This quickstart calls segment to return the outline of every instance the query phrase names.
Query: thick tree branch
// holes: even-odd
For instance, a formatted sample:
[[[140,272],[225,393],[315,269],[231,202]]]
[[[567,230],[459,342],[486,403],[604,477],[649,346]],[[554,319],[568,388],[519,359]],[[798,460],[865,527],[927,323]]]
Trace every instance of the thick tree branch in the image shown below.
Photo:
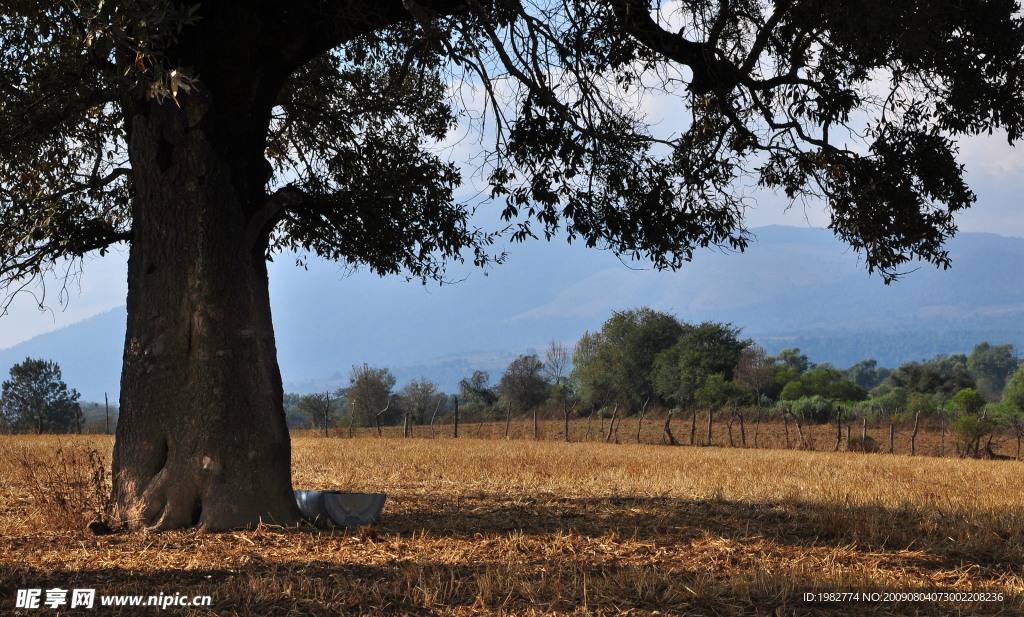
[[[254,249],[261,238],[266,238],[273,227],[281,218],[287,208],[299,206],[308,200],[308,196],[302,191],[293,187],[285,187],[276,192],[264,205],[264,206],[250,217],[245,230],[246,245],[250,250]]]

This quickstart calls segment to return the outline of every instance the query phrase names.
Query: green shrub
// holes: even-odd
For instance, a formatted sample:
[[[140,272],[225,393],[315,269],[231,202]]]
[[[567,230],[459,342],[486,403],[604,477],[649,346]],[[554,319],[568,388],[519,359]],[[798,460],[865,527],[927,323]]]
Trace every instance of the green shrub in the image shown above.
[[[807,396],[808,393],[805,387],[798,381],[791,381],[785,385],[780,395],[780,399],[784,401],[795,401]]]
[[[820,423],[826,423],[831,421],[835,418],[834,404],[830,401],[821,396],[811,396],[794,401],[791,405],[793,413],[798,417],[811,422]]]
[[[959,456],[964,457],[971,455],[978,457],[981,439],[995,430],[996,426],[992,421],[970,413],[966,413],[950,424],[950,431]]]

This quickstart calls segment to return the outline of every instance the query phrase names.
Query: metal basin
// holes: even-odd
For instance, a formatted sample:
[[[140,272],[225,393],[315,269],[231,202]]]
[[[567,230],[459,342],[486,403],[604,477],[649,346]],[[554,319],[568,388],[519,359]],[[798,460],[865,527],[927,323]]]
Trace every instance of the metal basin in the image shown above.
[[[343,493],[338,491],[317,491],[295,490],[294,493],[301,513],[304,518],[316,524],[332,523],[337,526],[348,527],[356,527],[368,525],[378,518],[383,509],[386,499],[386,494]]]

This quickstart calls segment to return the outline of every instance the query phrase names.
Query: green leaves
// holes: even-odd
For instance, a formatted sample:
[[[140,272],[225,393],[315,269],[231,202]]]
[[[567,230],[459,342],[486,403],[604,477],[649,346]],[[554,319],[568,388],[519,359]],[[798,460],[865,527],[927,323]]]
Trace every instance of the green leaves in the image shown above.
[[[413,28],[398,27],[357,39],[345,47],[311,60],[289,79],[278,98],[268,141],[268,153],[278,178],[298,178],[294,185],[307,193],[307,206],[289,211],[272,240],[271,251],[304,250],[352,265],[364,264],[382,275],[403,272],[423,279],[443,277],[445,259],[461,259],[464,248],[473,251],[473,260],[480,265],[493,259],[485,252],[493,236],[468,228],[469,210],[452,198],[462,179],[458,168],[432,151],[431,141],[443,139],[455,121],[438,65],[439,59],[429,48],[420,45]]]

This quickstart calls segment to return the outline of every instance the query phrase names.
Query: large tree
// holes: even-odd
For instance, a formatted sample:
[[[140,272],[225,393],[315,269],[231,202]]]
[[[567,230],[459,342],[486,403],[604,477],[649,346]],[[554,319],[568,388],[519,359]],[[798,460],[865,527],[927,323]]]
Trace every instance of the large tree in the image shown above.
[[[943,243],[955,230],[953,215],[974,200],[955,157],[957,136],[1002,129],[1012,142],[1022,130],[1021,23],[1014,0],[683,0],[662,7],[638,0],[484,1],[425,0],[284,2],[216,0],[188,9],[166,0],[9,0],[0,7],[0,283],[15,291],[114,243],[129,243],[127,332],[114,466],[113,500],[127,516],[162,529],[190,525],[221,528],[267,520],[287,525],[299,518],[290,483],[290,457],[268,295],[266,261],[279,250],[295,249],[386,273],[442,277],[444,261],[466,253],[487,262],[490,236],[470,228],[467,209],[452,200],[460,171],[429,147],[454,127],[457,104],[478,91],[484,94],[492,146],[481,160],[491,196],[502,199],[514,239],[556,232],[667,268],[680,266],[700,246],[745,247],[743,190],[753,182],[795,198],[819,196],[831,213],[831,230],[863,254],[867,267],[889,279],[914,258],[949,266]],[[689,115],[682,125],[647,123],[641,97],[653,89],[676,99]]]
[[[601,401],[605,404],[618,403],[630,413],[640,413],[645,404],[657,400],[653,371],[657,354],[675,345],[688,325],[682,323],[672,315],[645,307],[639,308],[616,312],[602,325],[600,332],[585,336],[577,345],[577,357],[573,357],[574,368],[583,392],[588,393],[593,402]]]
[[[986,341],[976,345],[967,360],[967,368],[970,373],[977,381],[979,389],[985,394],[998,395],[1002,393],[1010,376],[1016,371],[1020,361],[1016,354],[1012,344],[992,346]]]
[[[56,362],[39,359],[26,358],[24,362],[14,365],[9,372],[11,378],[0,383],[0,423],[11,432],[62,433],[74,430],[79,420],[77,402],[80,396],[75,389],[69,389],[62,379],[61,370]]]

